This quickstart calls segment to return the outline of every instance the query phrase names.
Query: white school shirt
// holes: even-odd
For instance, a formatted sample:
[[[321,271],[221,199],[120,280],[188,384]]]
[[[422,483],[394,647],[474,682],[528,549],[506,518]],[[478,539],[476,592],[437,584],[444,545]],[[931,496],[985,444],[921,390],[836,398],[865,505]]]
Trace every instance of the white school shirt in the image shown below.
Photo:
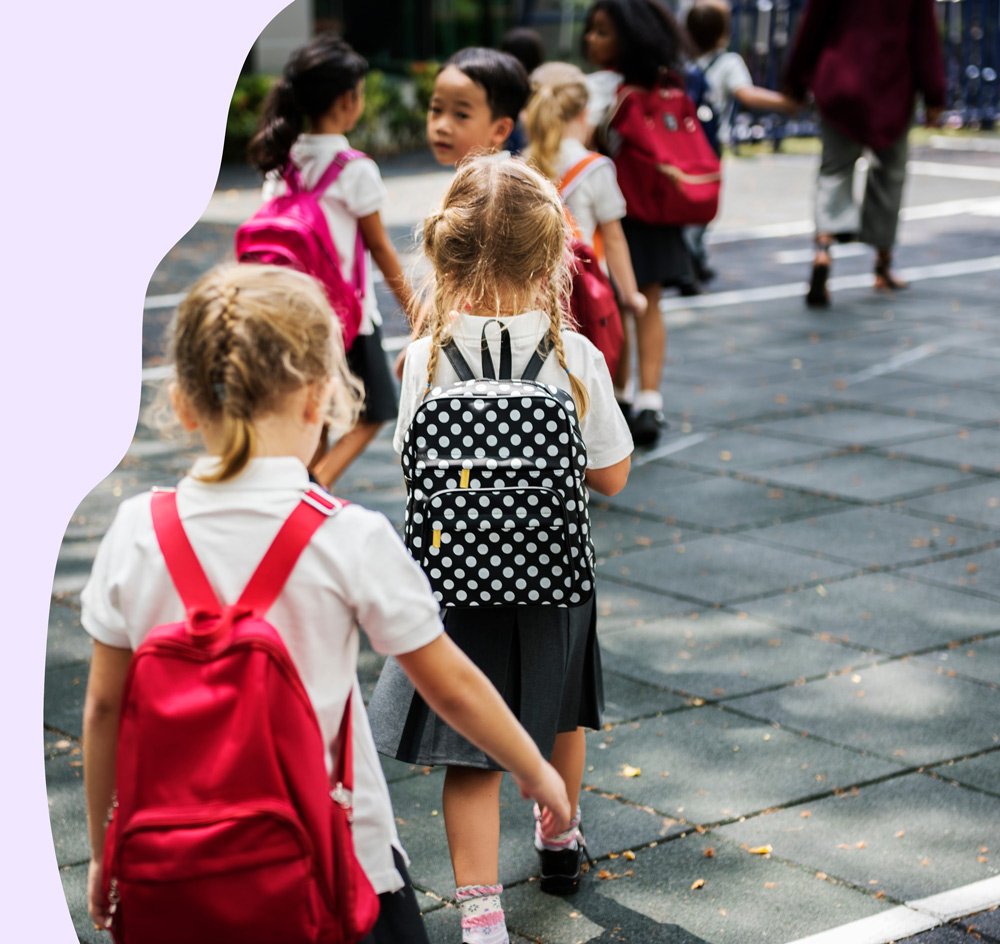
[[[622,219],[626,214],[626,203],[617,182],[616,170],[611,159],[602,155],[599,159],[584,169],[572,182],[564,199],[572,214],[583,239],[592,247],[596,228],[601,224]],[[561,142],[555,163],[555,170],[560,179],[591,152],[580,141],[565,137]]]
[[[589,126],[597,128],[606,120],[608,113],[616,101],[617,92],[624,79],[622,73],[612,70],[599,70],[586,75],[585,80],[588,92],[587,118]]]
[[[335,183],[327,189],[320,199],[341,264],[342,275],[349,284],[353,277],[355,246],[359,218],[381,210],[388,195],[377,166],[372,159],[365,157],[349,161]],[[347,138],[340,134],[302,134],[297,138],[290,151],[291,160],[299,169],[305,187],[315,186],[338,152],[351,148]],[[363,301],[363,315],[359,333],[371,334],[375,325],[382,323],[373,284],[373,267],[370,253],[366,250],[364,263],[365,279],[365,293]],[[264,180],[263,197],[268,199],[285,191],[285,186],[279,175],[271,175]]]
[[[722,143],[728,143],[731,138],[732,105],[735,93],[738,89],[753,86],[753,79],[743,58],[736,52],[726,51],[721,53],[711,52],[701,56],[696,60],[696,64],[703,70],[707,87],[707,97],[719,119],[719,138]]]
[[[598,469],[612,466],[629,456],[633,450],[632,437],[616,399],[604,355],[586,338],[577,332],[564,330],[563,340],[568,370],[583,383],[589,394],[589,407],[579,426],[587,449],[588,467]],[[515,378],[520,376],[541,339],[549,331],[549,317],[544,311],[537,310],[499,319],[462,314],[455,314],[451,334],[475,377],[482,377],[480,345],[484,326],[491,321],[501,320],[507,326],[511,340],[512,372]],[[424,337],[408,345],[406,356],[394,446],[397,452],[402,452],[403,439],[427,388],[427,369],[431,339]],[[569,391],[571,386],[553,351],[546,359],[537,377],[538,381]],[[460,379],[445,355],[441,354],[438,359],[434,381],[435,386],[446,386]],[[495,364],[499,363],[500,327],[494,323],[487,327],[487,341]]]
[[[409,556],[389,522],[380,514],[351,504],[321,526],[297,562],[285,588],[266,616],[282,636],[314,707],[327,748],[326,767],[332,772],[332,751],[347,698],[351,696],[355,780],[353,834],[358,857],[377,893],[399,890],[404,883],[393,862],[391,848],[401,849],[384,775],[378,759],[356,675],[360,623],[377,653],[394,656],[426,646],[442,632],[438,608],[423,574]],[[234,480],[208,484],[191,477],[216,467],[216,458],[197,459],[190,474],[177,485],[178,508],[190,541],[221,603],[234,603],[279,529],[310,484],[305,466],[295,457],[256,457]],[[154,532],[148,491],[123,502],[97,553],[91,576],[82,594],[82,625],[93,638],[112,647],[136,649],[153,626],[184,619],[184,608],[170,578]]]

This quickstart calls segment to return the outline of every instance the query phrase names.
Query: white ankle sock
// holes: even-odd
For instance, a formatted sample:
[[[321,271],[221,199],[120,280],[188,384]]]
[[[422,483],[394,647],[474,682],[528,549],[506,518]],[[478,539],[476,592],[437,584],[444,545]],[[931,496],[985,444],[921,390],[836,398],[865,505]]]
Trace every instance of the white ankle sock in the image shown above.
[[[534,809],[535,824],[534,845],[537,850],[561,851],[567,849],[575,849],[579,847],[579,828],[581,820],[581,813],[579,805],[566,831],[552,836],[544,836],[541,831],[540,810],[536,803]]]
[[[463,886],[456,889],[455,896],[461,911],[462,944],[510,944],[503,910],[500,899],[503,888],[500,884],[489,886],[481,885]]]
[[[662,395],[659,390],[640,390],[636,395],[633,402],[633,408],[637,413],[646,410],[652,410],[656,412],[662,411],[663,407],[663,400]]]

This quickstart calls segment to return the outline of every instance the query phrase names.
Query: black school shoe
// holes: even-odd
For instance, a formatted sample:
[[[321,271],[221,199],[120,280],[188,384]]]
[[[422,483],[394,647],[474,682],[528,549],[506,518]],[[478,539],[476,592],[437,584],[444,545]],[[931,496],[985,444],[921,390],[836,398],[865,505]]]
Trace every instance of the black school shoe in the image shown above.
[[[662,429],[667,425],[662,412],[650,409],[644,409],[635,414],[630,425],[634,446],[648,446],[656,442]]]
[[[554,895],[565,896],[575,894],[579,887],[583,858],[586,857],[588,864],[592,867],[594,863],[588,852],[582,834],[578,834],[578,848],[574,849],[554,850],[536,849],[540,862],[540,887],[543,892]]]

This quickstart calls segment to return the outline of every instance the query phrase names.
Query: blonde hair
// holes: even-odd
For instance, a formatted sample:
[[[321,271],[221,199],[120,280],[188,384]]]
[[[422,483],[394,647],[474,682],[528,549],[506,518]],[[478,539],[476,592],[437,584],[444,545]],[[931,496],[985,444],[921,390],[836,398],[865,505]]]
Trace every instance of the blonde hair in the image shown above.
[[[216,483],[238,476],[256,452],[255,419],[279,407],[286,396],[308,384],[333,382],[333,392],[329,420],[332,425],[346,430],[355,424],[360,407],[361,385],[347,370],[341,333],[322,287],[308,276],[284,267],[232,263],[215,268],[198,280],[179,305],[172,325],[171,352],[179,391],[197,416],[222,424],[223,447],[218,468],[202,480]]]
[[[566,125],[585,110],[588,100],[588,92],[584,74],[577,66],[563,62],[549,62],[538,67],[531,74],[532,95],[526,108],[525,125],[531,143],[524,154],[543,174],[553,181],[558,181],[555,163]]]
[[[584,417],[590,401],[585,386],[568,370],[562,336],[571,285],[566,222],[561,201],[552,183],[521,159],[484,156],[465,159],[460,165],[439,211],[426,218],[423,228],[423,249],[434,271],[434,289],[429,311],[428,329],[432,339],[427,376],[428,389],[432,384],[442,346],[448,337],[451,313],[467,305],[501,315],[505,304],[518,312],[541,306],[549,316],[549,341],[563,370],[567,373],[579,417]]]

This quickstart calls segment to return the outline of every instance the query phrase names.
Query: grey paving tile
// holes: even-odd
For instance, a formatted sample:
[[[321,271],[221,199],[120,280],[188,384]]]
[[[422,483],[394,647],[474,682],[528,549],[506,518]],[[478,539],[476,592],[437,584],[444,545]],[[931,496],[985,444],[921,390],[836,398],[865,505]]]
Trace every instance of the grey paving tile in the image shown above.
[[[48,633],[46,644],[46,666],[53,667],[89,659],[92,648],[91,638],[80,624],[78,609],[53,601],[49,614]]]
[[[444,828],[441,799],[443,769],[437,768],[427,776],[411,777],[392,783],[390,790],[401,840],[411,860],[410,873],[415,886],[440,897],[450,897],[455,889]],[[650,812],[628,807],[614,800],[594,794],[585,794],[581,799],[583,821],[591,854],[598,858],[608,852],[639,845],[661,838],[665,831],[661,818]],[[522,800],[511,777],[505,777],[501,791],[500,882],[509,885],[537,874],[537,856],[532,845],[533,823],[530,803]]]
[[[803,808],[783,810],[721,828],[721,835],[752,848],[766,843],[772,846],[774,855],[862,887],[883,891],[889,898],[904,901],[928,896],[999,874],[997,864],[978,862],[981,847],[994,845],[1000,808],[1000,799],[950,785],[921,774],[913,774],[812,803]]]
[[[728,698],[760,689],[826,673],[865,661],[865,656],[857,650],[784,630],[770,623],[727,610],[705,609],[693,613],[664,618],[602,639],[603,662],[632,677],[706,699]]]
[[[43,708],[43,720],[46,725],[72,736],[79,737],[82,729],[82,711],[90,663],[77,662],[46,669]]]
[[[1000,597],[1000,549],[994,548],[983,552],[907,568],[905,572],[917,578],[936,582],[954,589],[970,589]]]
[[[940,673],[957,674],[963,677],[975,679],[994,686],[1000,686],[1000,638],[994,637],[989,639],[976,641],[963,646],[934,652],[918,657],[917,661],[931,665]]]
[[[897,944],[970,944],[974,941],[962,927],[955,925],[950,926],[941,926],[914,936],[901,939]]]
[[[793,490],[765,485],[728,476],[702,476],[662,491],[652,490],[642,505],[630,505],[631,509],[661,516],[669,522],[722,531],[754,526],[764,526],[836,507],[832,500]],[[657,467],[659,463],[650,463],[650,467]],[[617,495],[611,502],[619,503]]]
[[[673,379],[668,371],[666,382],[660,386],[665,396],[665,410],[671,417],[678,416],[692,423],[731,424],[766,416],[779,415],[813,407],[822,397],[817,381],[811,378],[795,378],[748,386],[737,381],[714,378],[711,383],[700,383],[681,378]]]
[[[82,751],[76,746],[73,750],[48,758],[45,767],[50,820],[57,861],[60,867],[88,861],[90,852],[86,829],[86,806],[83,789],[82,770]]]
[[[1000,796],[1000,751],[995,750],[977,757],[946,764],[933,768],[934,773],[947,781],[955,781]],[[991,853],[996,854],[996,850],[991,848]]]
[[[634,875],[590,886],[574,899],[573,906],[591,922],[623,929],[621,940],[634,944],[783,944],[878,912],[887,907],[871,897],[835,883],[818,879],[813,872],[792,867],[772,859],[752,855],[712,833],[703,837],[694,835],[637,851],[635,861],[628,864]],[[705,883],[694,890],[691,886],[700,879]],[[607,900],[620,907],[611,910]],[[615,873],[628,871],[616,866]],[[617,940],[609,934],[604,940]]]
[[[758,424],[755,428],[766,434],[777,434],[804,437],[815,441],[841,445],[886,443],[897,442],[940,434],[957,432],[954,425],[848,407],[841,409],[824,408],[809,416],[789,418]]]
[[[756,471],[791,462],[815,458],[829,453],[832,447],[772,437],[743,429],[731,429],[712,434],[707,439],[670,455],[666,462],[672,464],[691,465],[729,470]]]
[[[834,789],[895,772],[901,765],[889,759],[865,756],[711,706],[705,706],[615,727],[611,730],[588,734],[588,765],[584,780],[587,786],[657,810],[671,818],[693,824],[704,824],[733,819],[776,806],[796,803]],[[635,767],[642,773],[632,776]]]
[[[967,422],[987,421],[997,418],[998,412],[996,391],[963,387],[956,384],[933,384],[916,382],[895,377],[881,377],[866,382],[848,386],[831,394],[834,398],[849,402],[868,403],[878,406],[897,406],[919,416],[953,418]]]
[[[892,454],[897,455],[921,458],[945,463],[959,467],[964,471],[977,471],[991,473],[1000,472],[1000,429],[989,427],[957,430],[946,435],[910,442],[892,447]]]
[[[751,615],[772,620],[783,625],[812,630],[823,638],[829,637],[879,651],[900,654],[991,633],[1000,628],[1000,614],[994,601],[917,582],[900,575],[869,574],[776,597],[752,601],[742,605]]]
[[[111,939],[108,932],[95,930],[87,912],[87,880],[88,868],[87,863],[71,867],[60,869],[60,875],[74,929],[81,944],[107,944]]]
[[[701,537],[703,533],[675,526],[670,526],[643,516],[630,514],[604,507],[594,508],[591,517],[591,533],[598,557],[611,556],[635,548],[684,543],[688,543]]]
[[[599,575],[623,580],[712,603],[728,603],[766,594],[780,592],[827,577],[849,573],[855,569],[851,564],[838,563],[742,540],[737,535],[709,536],[692,544],[650,549],[605,560],[598,568]]]
[[[693,604],[668,595],[598,579],[597,594],[598,631],[602,640],[609,634],[657,620],[667,615],[689,613],[697,607]]]
[[[904,376],[912,376],[916,379],[929,379],[967,383],[971,382],[988,384],[1000,382],[1000,364],[994,357],[962,352],[942,352],[921,360],[918,368],[910,368],[899,372]]]
[[[1000,940],[1000,908],[994,908],[972,916],[957,923],[962,926],[985,936],[987,940],[992,941]],[[966,936],[965,941],[969,941],[970,937]]]
[[[851,507],[843,510],[755,530],[747,537],[800,550],[843,559],[866,565],[896,565],[906,562],[916,562],[934,556],[982,545],[994,537],[979,530],[908,515],[881,508]]]
[[[801,685],[747,696],[728,703],[733,707],[797,731],[806,731],[831,741],[912,765],[930,764],[1000,745],[1000,692],[963,679],[939,674],[926,664],[905,660],[882,664]]]
[[[689,485],[710,480],[711,476],[678,468],[660,466],[654,462],[632,468],[627,485],[618,495],[610,498],[596,495],[592,496],[591,507],[596,518],[604,507],[615,508],[621,511],[644,514],[670,520],[677,515],[678,500],[676,496],[679,489]]]
[[[805,489],[826,495],[839,496],[858,501],[877,502],[902,499],[916,493],[969,480],[970,476],[960,471],[864,453],[854,454],[838,454],[819,460],[780,467],[771,471],[768,477],[775,484]]]
[[[602,656],[605,703],[603,722],[615,724],[678,708],[686,704],[686,698],[651,684],[646,684],[618,671],[619,661],[613,653],[603,652]]]
[[[968,485],[942,490],[933,494],[907,500],[901,503],[902,507],[941,516],[960,523],[964,522],[1000,530],[1000,479],[970,479]]]

